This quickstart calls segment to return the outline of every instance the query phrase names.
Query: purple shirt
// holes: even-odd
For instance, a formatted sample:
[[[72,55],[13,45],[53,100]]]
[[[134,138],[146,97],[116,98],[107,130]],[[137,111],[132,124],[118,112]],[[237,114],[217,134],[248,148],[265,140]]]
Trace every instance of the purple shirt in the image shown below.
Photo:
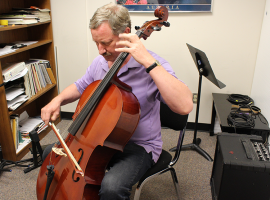
[[[141,111],[140,120],[136,129],[134,133],[129,142],[133,142],[139,145],[144,147],[147,152],[152,152],[152,157],[156,163],[162,150],[161,126],[160,121],[160,104],[159,100],[163,101],[160,94],[158,89],[150,75],[145,71],[145,67],[140,64],[131,57],[127,64],[122,67],[118,73],[118,78],[123,82],[127,84],[132,87],[132,92],[137,98],[140,104]],[[105,75],[109,69],[107,61],[101,56],[96,57],[92,63],[88,68],[84,76],[75,82],[75,84],[79,92],[82,94],[85,88],[94,81],[98,80],[102,80]],[[176,77],[174,72],[168,62],[153,52],[149,51],[149,52],[155,59],[159,61],[164,68],[171,74]]]

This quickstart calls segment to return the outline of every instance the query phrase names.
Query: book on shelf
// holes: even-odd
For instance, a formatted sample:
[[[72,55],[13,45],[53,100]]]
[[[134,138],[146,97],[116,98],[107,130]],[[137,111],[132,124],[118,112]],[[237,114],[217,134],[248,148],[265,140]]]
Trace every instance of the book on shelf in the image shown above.
[[[19,129],[19,115],[15,114],[10,116],[10,121],[13,137],[14,144],[15,148],[16,151],[17,149],[21,142],[22,144],[23,142],[23,141],[20,130]]]
[[[31,142],[31,140],[29,136],[29,133],[34,130],[37,131],[38,134],[45,130],[48,126],[49,125],[45,125],[40,116],[30,117],[26,111],[24,111],[24,112],[20,114],[18,121],[19,125],[19,130],[23,142],[18,144],[17,153],[22,149],[29,143]]]
[[[30,80],[29,79],[28,72],[24,77],[24,81],[25,93],[29,98],[33,96],[32,93],[31,88],[29,87],[31,87],[29,82]]]
[[[5,90],[6,95],[6,99],[7,101],[11,101],[13,100],[20,95],[24,93],[24,88],[16,87],[12,87]]]
[[[46,80],[45,72],[46,74],[48,74],[47,71],[44,71],[42,68],[44,67],[40,64],[37,65],[38,73],[39,74],[41,78],[39,79],[41,79],[41,83],[43,88],[46,87],[47,84],[51,84],[51,81],[50,80]]]
[[[10,101],[7,101],[8,109],[11,110],[15,110],[30,98],[26,95],[20,95],[14,99]]]
[[[33,75],[33,76],[35,80],[37,91],[41,91],[42,87],[41,86],[40,80],[38,76],[38,74],[36,70],[36,63],[32,63],[34,64],[31,64],[31,68]]]
[[[16,139],[17,141],[16,137],[17,125],[15,117],[10,116],[10,121],[12,133],[14,145],[15,147],[16,150],[17,148],[17,144]]]
[[[28,97],[31,97],[35,95],[36,93],[35,85],[34,82],[33,75],[31,70],[31,66],[30,64],[26,64],[27,69],[28,67],[28,72],[24,78],[27,78],[29,85],[25,85],[26,88],[27,86],[31,89],[28,90],[30,90],[30,94],[32,94]]]
[[[23,77],[16,79],[17,80],[7,82],[5,86],[5,91],[6,95],[7,105],[9,110],[15,110],[21,105],[29,99],[27,95],[24,95],[25,91],[24,84],[24,78]]]
[[[0,20],[8,20],[8,24],[10,25],[15,24],[30,24],[39,22],[40,20],[38,16],[30,12],[21,10],[22,11],[11,11],[7,13],[4,13],[0,14]]]
[[[39,62],[36,58],[35,60],[30,60],[23,62],[25,66],[24,73],[18,74],[21,75],[17,79],[10,81],[6,83],[5,88],[6,98],[9,111],[10,110],[15,110],[30,98],[47,86],[47,84],[52,84],[52,80],[51,77],[54,79],[50,66],[49,61],[44,60],[40,61]],[[51,72],[50,76],[49,72]],[[49,68],[45,67],[48,66]],[[43,64],[46,63],[46,65]]]
[[[0,19],[5,18],[11,18],[9,19],[16,18],[31,18],[35,19],[39,17],[38,16],[30,12],[22,10],[17,10],[19,11],[14,10],[6,13],[1,13],[0,15]]]
[[[44,8],[40,8],[32,6],[31,7],[25,8],[17,7],[13,7],[12,10],[17,11],[21,10],[28,11],[32,13],[36,11],[43,12],[50,12],[50,9]]]
[[[40,19],[40,22],[44,22],[49,20],[51,19],[50,14],[50,9],[43,9],[31,7],[29,8],[12,8],[12,11],[15,12],[25,12],[30,13],[36,16]]]
[[[8,20],[8,24],[30,24],[39,22],[43,22],[48,21],[51,19],[50,14],[50,10],[48,9],[42,9],[24,8],[12,8],[12,11],[5,13],[0,14],[0,19]]]
[[[48,73],[48,75],[52,83],[56,83],[56,80],[55,79],[51,68],[46,68],[46,70]]]
[[[43,72],[44,76],[45,74],[45,79],[48,85],[49,84],[56,83],[53,73],[51,68],[50,63],[48,60],[40,59],[31,59],[29,60],[33,60],[39,63],[39,67],[40,65]]]
[[[0,43],[0,56],[12,53],[16,51],[16,50],[26,46],[34,44],[38,42],[39,41],[14,41],[16,42],[8,43]]]
[[[7,81],[3,81],[7,84],[9,82],[14,82],[14,81],[19,79],[25,76],[25,75],[28,71],[28,70],[25,66],[25,69],[17,74],[18,75],[13,76],[12,78]]]
[[[0,20],[16,21],[21,20],[25,21],[32,20],[35,22],[35,23],[40,21],[39,17],[38,16],[26,11],[11,11],[8,13],[4,13],[0,14]]]
[[[0,14],[0,18],[1,20],[4,19],[8,19],[6,20],[11,19],[37,19],[39,20],[38,16],[31,14],[32,15],[19,14],[15,14],[9,13],[11,14]]]
[[[19,77],[18,78],[11,81],[6,82],[5,85],[5,90],[7,90],[11,88],[24,88],[23,80],[24,80],[23,76]]]
[[[40,85],[41,88],[45,88],[47,84],[45,81],[45,79],[43,73],[40,68],[39,63],[34,63],[33,66],[34,69],[36,74],[37,74],[37,77],[39,81]]]
[[[10,48],[13,46],[2,46],[4,47],[0,47],[0,56],[8,54],[15,52],[15,49]]]
[[[39,41],[16,41],[14,42],[13,43],[13,44],[22,45],[26,45],[26,46],[34,44],[38,42]]]
[[[17,25],[31,24],[38,23],[40,21],[39,18],[33,19],[35,18],[3,18],[0,20],[8,20],[8,25],[14,25],[12,24]]]
[[[25,61],[26,65],[27,69],[28,67],[28,72],[24,77],[25,86],[25,90],[27,94],[30,97],[34,95],[48,84],[52,84],[52,77],[54,80],[54,78],[53,74],[49,75],[49,73],[47,69],[44,65],[44,64],[40,62],[36,59],[30,59],[32,60]],[[50,70],[51,72],[51,67]]]
[[[2,66],[2,74],[4,82],[10,80],[10,79],[18,74],[25,69],[25,62],[18,62],[14,63],[7,63]]]

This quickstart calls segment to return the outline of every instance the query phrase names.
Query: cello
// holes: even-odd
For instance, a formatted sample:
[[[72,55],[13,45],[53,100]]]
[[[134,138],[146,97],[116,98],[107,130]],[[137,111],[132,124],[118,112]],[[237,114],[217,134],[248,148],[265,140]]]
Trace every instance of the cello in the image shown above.
[[[134,132],[139,122],[140,114],[140,106],[138,100],[132,92],[132,88],[119,80],[117,77],[117,73],[130,53],[122,52],[117,58],[103,80],[96,81],[90,84],[82,94],[75,111],[72,124],[68,129],[69,133],[64,141],[54,124],[50,122],[49,124],[59,140],[59,144],[56,144],[50,153],[43,162],[38,175],[36,190],[38,200],[45,199],[57,200],[92,199],[99,199],[98,194],[102,180],[106,172],[106,168],[108,163],[114,154],[118,151],[122,151]],[[135,27],[139,38],[147,39],[153,31],[159,31],[163,25],[167,26],[171,25],[166,21],[168,17],[168,12],[167,8],[163,6],[158,6],[154,13],[158,19],[150,21],[144,23],[142,27]]]

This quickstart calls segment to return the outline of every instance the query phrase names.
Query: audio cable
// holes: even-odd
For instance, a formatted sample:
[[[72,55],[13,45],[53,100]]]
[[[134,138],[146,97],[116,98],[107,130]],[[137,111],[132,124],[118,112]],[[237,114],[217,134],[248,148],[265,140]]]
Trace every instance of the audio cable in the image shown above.
[[[231,94],[230,96],[229,94],[227,100],[231,103],[235,105],[237,105],[242,104],[240,105],[247,104],[254,104],[254,103],[253,99],[246,95],[236,94]]]

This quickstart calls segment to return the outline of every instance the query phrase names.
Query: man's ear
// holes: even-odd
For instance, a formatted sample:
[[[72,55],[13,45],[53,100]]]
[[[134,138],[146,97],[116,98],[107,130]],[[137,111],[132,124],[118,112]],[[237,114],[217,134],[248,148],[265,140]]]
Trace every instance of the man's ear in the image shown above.
[[[123,32],[126,33],[130,33],[131,31],[129,27],[126,27],[125,31]]]

